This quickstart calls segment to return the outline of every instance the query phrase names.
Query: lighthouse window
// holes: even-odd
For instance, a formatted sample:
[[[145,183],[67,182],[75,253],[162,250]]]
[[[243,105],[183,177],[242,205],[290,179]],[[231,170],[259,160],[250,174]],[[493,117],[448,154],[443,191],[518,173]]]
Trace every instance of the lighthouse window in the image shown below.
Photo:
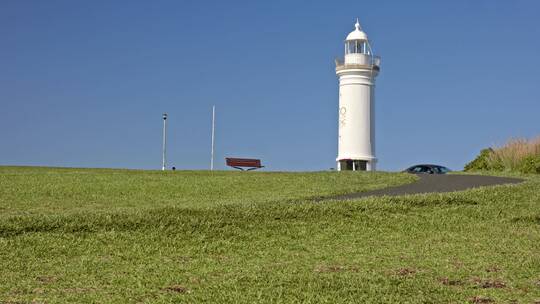
[[[353,41],[347,41],[346,44],[345,51],[346,49],[346,54],[370,54],[368,45],[366,41],[356,40]]]
[[[355,53],[354,50],[355,44],[354,46],[354,41],[347,41],[347,54],[351,54]]]

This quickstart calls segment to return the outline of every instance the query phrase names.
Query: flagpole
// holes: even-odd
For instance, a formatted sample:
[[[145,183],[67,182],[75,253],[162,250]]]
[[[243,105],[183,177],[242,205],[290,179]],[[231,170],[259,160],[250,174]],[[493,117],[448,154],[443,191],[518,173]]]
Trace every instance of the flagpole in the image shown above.
[[[214,150],[215,132],[215,104],[212,108],[212,122],[211,141],[212,139],[211,148],[211,157],[210,170],[213,171],[214,165]]]

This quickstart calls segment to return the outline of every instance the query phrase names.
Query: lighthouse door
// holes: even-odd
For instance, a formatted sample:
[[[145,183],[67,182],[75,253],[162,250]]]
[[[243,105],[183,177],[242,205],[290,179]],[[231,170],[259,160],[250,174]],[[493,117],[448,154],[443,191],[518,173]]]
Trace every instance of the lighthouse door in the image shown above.
[[[366,171],[367,169],[367,161],[361,160],[354,160],[354,169],[357,171]]]
[[[345,171],[366,171],[367,169],[367,161],[363,160],[352,160],[348,159],[350,160],[340,160],[340,170]]]

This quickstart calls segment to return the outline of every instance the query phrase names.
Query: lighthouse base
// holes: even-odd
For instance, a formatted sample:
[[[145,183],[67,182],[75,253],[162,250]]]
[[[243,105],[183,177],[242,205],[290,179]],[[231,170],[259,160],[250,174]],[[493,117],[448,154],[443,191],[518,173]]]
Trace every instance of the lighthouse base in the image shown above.
[[[367,161],[369,160],[360,160],[345,159],[337,161],[337,165],[338,171],[375,171],[375,160]]]

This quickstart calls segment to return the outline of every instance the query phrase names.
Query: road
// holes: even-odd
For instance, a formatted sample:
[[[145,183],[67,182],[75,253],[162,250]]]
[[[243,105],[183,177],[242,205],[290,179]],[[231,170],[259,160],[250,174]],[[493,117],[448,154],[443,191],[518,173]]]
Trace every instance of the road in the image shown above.
[[[419,180],[412,183],[394,187],[358,193],[353,193],[334,197],[331,199],[343,200],[356,199],[371,196],[392,196],[427,193],[438,193],[458,191],[479,187],[507,184],[516,184],[524,181],[523,179],[513,178],[476,175],[470,175],[444,174],[440,175],[434,174],[419,174]]]

